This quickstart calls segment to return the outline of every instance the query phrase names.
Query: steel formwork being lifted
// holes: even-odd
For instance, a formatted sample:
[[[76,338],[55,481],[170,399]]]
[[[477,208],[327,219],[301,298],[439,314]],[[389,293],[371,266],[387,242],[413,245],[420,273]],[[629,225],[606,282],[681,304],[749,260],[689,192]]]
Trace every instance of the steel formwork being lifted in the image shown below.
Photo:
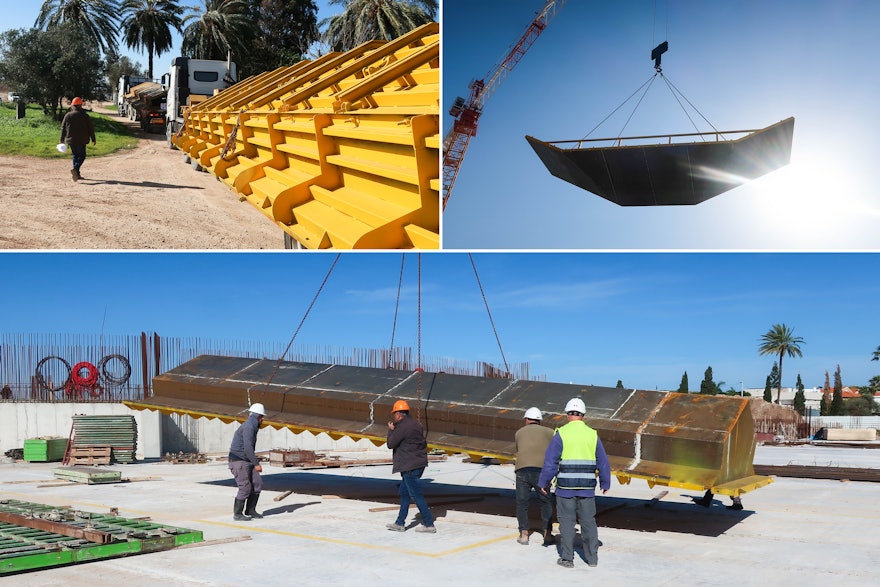
[[[597,430],[610,459],[612,471],[622,484],[639,477],[652,485],[663,485],[737,496],[770,483],[771,478],[754,474],[755,431],[746,398],[708,396],[435,373],[202,355],[153,379],[154,396],[141,402],[124,402],[131,408],[219,419],[227,423],[245,420],[248,405],[261,401],[268,412],[263,424],[298,432],[326,433],[333,438],[367,439],[378,446],[385,442],[390,411],[395,400],[406,399],[424,426],[429,447],[468,454],[474,459],[489,457],[509,461],[515,457],[514,432],[523,425],[523,412],[533,405],[545,412],[544,425],[559,426],[567,421],[560,410],[568,399],[579,396],[587,406],[586,422]]]
[[[253,76],[188,109],[183,127],[170,138],[187,156],[233,188],[242,198],[263,213],[302,247],[312,249],[400,248],[439,249],[439,25],[431,22],[391,41],[371,41],[345,53],[333,52],[316,59]]]
[[[552,175],[617,204],[623,206],[695,205],[790,163],[795,118],[789,118],[763,129],[690,134],[546,142],[527,135],[527,140]],[[622,143],[663,139],[665,144],[626,144]],[[612,140],[614,145],[603,147],[587,147],[583,145]],[[725,135],[746,135],[734,140],[720,140]],[[694,142],[672,142],[686,136]],[[715,141],[705,141],[707,135],[714,136]],[[696,142],[692,137],[700,137],[704,141]]]

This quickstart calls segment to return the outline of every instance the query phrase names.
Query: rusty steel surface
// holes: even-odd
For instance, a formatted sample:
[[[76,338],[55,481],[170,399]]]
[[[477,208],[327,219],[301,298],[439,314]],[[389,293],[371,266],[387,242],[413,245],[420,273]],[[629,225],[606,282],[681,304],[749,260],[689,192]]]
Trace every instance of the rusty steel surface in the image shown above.
[[[332,437],[365,438],[380,446],[385,440],[391,407],[398,398],[409,401],[412,414],[424,424],[429,447],[511,461],[515,454],[514,434],[523,424],[523,412],[533,405],[546,414],[543,424],[554,428],[567,422],[561,408],[571,397],[580,397],[587,406],[586,422],[600,433],[614,473],[623,483],[637,477],[654,484],[691,488],[713,488],[715,493],[737,495],[769,483],[769,478],[755,475],[752,462],[755,448],[754,426],[746,398],[695,395],[532,381],[499,379],[450,374],[202,355],[153,379],[154,397],[138,402],[125,402],[133,408],[220,419],[225,422],[244,421],[249,404],[263,402],[267,411],[264,425],[300,431],[325,432]]]
[[[695,205],[788,164],[791,156],[794,118],[789,118],[771,126],[755,131],[739,139],[665,144],[647,144],[581,148],[585,141],[544,142],[528,135],[527,140],[552,175],[622,206]],[[632,137],[621,141],[666,137]],[[575,143],[578,148],[571,148],[567,143]],[[730,134],[747,131],[726,131]]]
[[[62,535],[68,537],[80,539],[99,544],[106,544],[112,542],[112,533],[102,531],[80,524],[42,519],[9,512],[0,512],[0,522],[7,523]]]

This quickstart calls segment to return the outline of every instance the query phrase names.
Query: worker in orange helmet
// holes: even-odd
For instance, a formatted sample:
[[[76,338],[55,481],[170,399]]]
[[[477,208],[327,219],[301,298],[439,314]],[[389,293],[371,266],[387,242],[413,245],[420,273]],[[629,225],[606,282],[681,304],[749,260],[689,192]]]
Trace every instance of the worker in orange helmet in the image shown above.
[[[388,422],[387,446],[393,450],[393,461],[392,473],[401,473],[400,496],[400,507],[397,520],[386,526],[389,530],[401,532],[406,530],[405,524],[411,502],[415,503],[421,515],[422,525],[416,528],[416,532],[435,533],[434,519],[421,490],[420,480],[427,465],[427,445],[421,424],[409,415],[410,407],[405,400],[397,400],[392,409],[392,421]]]
[[[73,158],[73,166],[71,170],[72,180],[77,181],[81,179],[80,169],[86,157],[86,147],[89,141],[95,146],[96,138],[94,126],[88,114],[83,108],[83,99],[76,96],[71,102],[71,109],[64,117],[62,121],[60,143],[65,143],[69,145]]]

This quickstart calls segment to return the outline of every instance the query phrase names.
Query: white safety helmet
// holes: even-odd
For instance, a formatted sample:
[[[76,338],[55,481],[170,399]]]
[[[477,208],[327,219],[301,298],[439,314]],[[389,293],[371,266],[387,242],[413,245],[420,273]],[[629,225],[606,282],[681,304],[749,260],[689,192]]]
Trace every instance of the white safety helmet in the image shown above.
[[[538,421],[542,420],[542,413],[538,408],[534,407],[529,407],[531,408],[527,409],[523,417],[527,419],[538,420]]]
[[[579,398],[573,398],[568,401],[565,407],[565,412],[577,412],[581,414],[586,414],[586,410],[585,403]]]
[[[266,415],[265,409],[262,403],[255,403],[249,408],[249,412],[264,416]]]

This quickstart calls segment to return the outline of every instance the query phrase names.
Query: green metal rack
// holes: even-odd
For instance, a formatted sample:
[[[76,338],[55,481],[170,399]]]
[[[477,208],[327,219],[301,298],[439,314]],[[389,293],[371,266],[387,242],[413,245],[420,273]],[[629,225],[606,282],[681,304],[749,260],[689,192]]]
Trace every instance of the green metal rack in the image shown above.
[[[203,542],[203,532],[159,524],[139,519],[130,519],[108,514],[98,514],[67,508],[9,499],[0,501],[0,576],[71,564],[171,549],[182,545]]]

